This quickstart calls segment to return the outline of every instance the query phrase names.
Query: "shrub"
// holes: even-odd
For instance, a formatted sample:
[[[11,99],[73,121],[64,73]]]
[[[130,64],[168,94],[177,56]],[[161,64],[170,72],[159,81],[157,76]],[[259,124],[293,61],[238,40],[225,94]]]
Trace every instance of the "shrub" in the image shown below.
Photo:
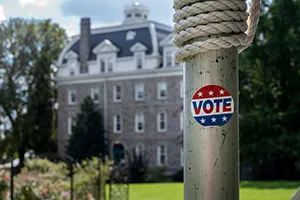
[[[146,178],[146,182],[152,183],[163,182],[170,182],[170,179],[167,175],[166,177],[166,172],[167,168],[165,167],[152,167],[148,169],[148,172]]]
[[[129,159],[129,164],[130,178],[130,182],[133,183],[142,183],[146,182],[147,175],[148,171],[148,158],[146,153],[137,155],[135,151],[133,151],[132,157],[133,158]]]
[[[177,171],[177,172],[173,174],[172,179],[174,182],[183,182],[184,178],[183,177],[183,172],[184,174],[183,168]]]

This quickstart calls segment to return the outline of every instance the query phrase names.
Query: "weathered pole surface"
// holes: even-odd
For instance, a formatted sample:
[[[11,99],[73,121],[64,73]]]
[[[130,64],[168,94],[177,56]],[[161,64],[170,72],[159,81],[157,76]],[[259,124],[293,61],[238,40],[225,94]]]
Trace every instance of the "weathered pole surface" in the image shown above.
[[[199,54],[185,62],[184,70],[185,90],[184,110],[185,114],[184,141],[185,160],[184,179],[184,194],[185,200],[239,200],[239,143],[238,104],[238,86],[237,47],[228,49],[222,49]],[[218,85],[227,90],[230,94],[235,104],[228,102],[223,104],[219,102],[218,105],[214,105],[214,109],[218,110],[218,106],[226,111],[224,106],[233,106],[231,119],[226,117],[221,118],[221,116],[212,118],[213,121],[209,121],[209,115],[203,114],[204,118],[198,118],[204,121],[196,121],[194,117],[196,112],[193,109],[192,99],[199,89],[208,85]],[[217,91],[216,89],[211,99],[222,98],[220,94],[216,95]],[[226,124],[215,126],[216,119],[223,123],[228,120]],[[206,123],[212,123],[212,126],[202,126]],[[206,104],[206,110],[210,110],[210,105]],[[226,112],[222,112],[222,116],[225,116]]]

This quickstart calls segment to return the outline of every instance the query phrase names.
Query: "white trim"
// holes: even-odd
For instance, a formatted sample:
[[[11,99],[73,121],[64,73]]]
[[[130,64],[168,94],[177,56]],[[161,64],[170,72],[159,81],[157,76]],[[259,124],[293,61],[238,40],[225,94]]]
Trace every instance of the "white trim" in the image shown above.
[[[143,52],[147,51],[147,47],[144,45],[138,42],[136,43],[135,44],[131,46],[130,51],[133,52]]]
[[[100,99],[100,92],[99,88],[91,88],[91,98],[95,104],[98,104]],[[94,100],[95,94],[96,92],[98,96],[98,100]]]
[[[58,86],[63,85],[84,84],[100,82],[104,82],[105,80],[110,81],[134,80],[140,79],[157,78],[162,77],[179,76],[183,76],[183,72],[181,67],[175,67],[173,68],[163,68],[151,70],[145,69],[138,70],[131,72],[118,72],[102,74],[90,75],[85,75],[69,77],[63,77],[57,78],[57,84]]]
[[[182,110],[180,113],[180,130],[182,131],[184,127],[184,114]]]
[[[115,134],[121,134],[123,129],[123,118],[121,114],[116,114],[118,115],[114,115],[113,120],[113,129]],[[117,130],[117,116],[121,117],[120,118],[120,130]]]
[[[72,130],[73,122],[75,127],[76,120],[74,124],[74,122],[75,118],[73,117],[69,117],[68,120],[68,134],[71,135],[73,134]]]
[[[184,166],[185,161],[184,163],[185,159],[184,156],[185,158],[184,153],[183,147],[181,147],[180,152],[180,161],[181,167],[185,167]]]
[[[168,87],[167,82],[158,82],[157,85],[157,99],[159,100],[163,100],[167,99],[168,93]],[[161,91],[161,86],[165,86],[166,87],[165,96],[166,97],[161,97],[160,93]]]
[[[153,50],[152,55],[158,55],[158,44],[157,35],[156,28],[154,23],[150,23],[149,25],[149,29],[152,43]]]
[[[166,111],[160,111],[157,115],[157,132],[162,133],[162,132],[166,132],[167,130],[168,123],[166,122],[168,121],[167,118],[168,118],[167,115]],[[164,114],[164,118],[165,128],[163,129],[161,129],[160,124],[161,123],[160,116],[162,114]]]
[[[76,96],[76,89],[74,88],[70,89],[68,91],[68,104],[71,105],[76,105],[76,101],[77,103],[76,99],[77,101]],[[75,102],[72,102],[72,94],[74,91],[75,98]]]
[[[113,101],[117,103],[122,102],[123,96],[123,89],[121,85],[117,85],[113,86]],[[120,99],[117,99],[117,87],[120,87],[120,91],[121,89],[120,94]]]
[[[157,146],[157,165],[160,166],[166,166],[168,162],[168,154],[167,147],[168,146],[161,144]],[[163,165],[161,162],[161,149],[162,145],[164,148],[164,153],[163,151],[165,158],[165,162]]]
[[[170,34],[159,43],[159,45],[163,47],[168,46],[173,46],[172,40],[174,35],[172,33]]]
[[[145,130],[145,118],[144,113],[140,112],[138,113],[136,113],[135,116],[135,132],[138,133],[143,133]],[[142,130],[138,130],[138,124],[140,121],[139,122],[139,117],[141,117],[141,120],[140,118],[142,125],[143,130],[142,128]]]
[[[104,53],[114,53],[119,51],[119,48],[115,46],[112,42],[106,39],[97,45],[96,46],[92,51],[95,55],[98,55]]]
[[[76,60],[78,58],[78,54],[72,50],[71,50],[67,52],[64,57],[68,60]]]
[[[72,41],[69,42],[62,51],[59,56],[57,63],[58,66],[56,67],[60,67],[61,66],[65,55],[74,44],[79,40],[80,36],[74,36]]]
[[[183,98],[184,98],[184,87],[183,80],[181,80],[180,85],[180,97]]]
[[[138,101],[143,101],[145,98],[145,84],[143,83],[136,83],[135,86],[135,100]],[[141,98],[139,98],[138,94],[138,90],[140,86],[141,87],[143,91],[143,97]]]

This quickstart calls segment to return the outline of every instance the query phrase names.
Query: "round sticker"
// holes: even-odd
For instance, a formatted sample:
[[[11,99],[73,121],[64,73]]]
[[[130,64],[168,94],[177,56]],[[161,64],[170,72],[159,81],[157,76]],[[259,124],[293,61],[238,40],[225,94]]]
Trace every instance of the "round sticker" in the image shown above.
[[[232,97],[228,91],[222,87],[217,85],[207,85],[198,90],[194,95],[191,102],[191,111],[196,121],[203,126],[222,126],[226,124],[231,118],[234,112],[234,101]]]

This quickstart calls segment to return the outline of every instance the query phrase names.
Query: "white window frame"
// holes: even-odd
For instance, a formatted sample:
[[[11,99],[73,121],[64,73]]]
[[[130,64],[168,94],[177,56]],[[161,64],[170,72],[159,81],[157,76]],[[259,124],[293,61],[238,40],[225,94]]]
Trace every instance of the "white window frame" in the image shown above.
[[[157,148],[157,165],[160,166],[166,166],[168,162],[168,156],[167,147],[166,145],[158,145]],[[163,165],[161,162],[161,147],[163,146],[164,148],[164,152],[165,156],[164,154],[165,158],[165,162]]]
[[[118,114],[114,116],[113,121],[113,125],[114,133],[118,134],[122,133],[123,127],[123,118],[121,114]],[[118,126],[117,122],[117,119],[119,115],[120,119],[120,130],[117,130],[117,124]]]
[[[135,99],[136,101],[140,101],[144,100],[145,96],[145,84],[143,83],[138,83],[136,84],[135,85]],[[143,92],[143,97],[141,98],[139,98],[139,89],[142,88]]]
[[[75,117],[69,117],[68,120],[68,134],[71,135],[73,134],[72,130],[73,126],[76,126],[76,121]]]
[[[169,50],[166,50],[165,53],[165,67],[170,67],[174,66],[173,51]],[[168,59],[170,58],[171,60],[170,59],[171,63],[168,63]]]
[[[74,89],[69,89],[68,92],[68,101],[69,105],[75,105],[76,103],[76,89],[72,88]],[[72,100],[72,95],[74,91],[75,99],[74,103]]]
[[[137,156],[142,155],[142,157],[145,151],[145,147],[143,143],[140,143],[136,145],[135,148],[135,153]]]
[[[157,116],[157,131],[160,132],[166,132],[167,130],[167,113],[164,111],[162,111],[158,113]],[[162,130],[160,125],[161,123],[161,119],[160,121],[161,117],[161,114],[164,114],[165,128],[163,129]]]
[[[181,80],[180,85],[180,97],[183,98],[184,98],[184,87],[183,80]]]
[[[158,82],[157,85],[157,97],[160,101],[161,100],[167,99],[168,93],[168,87],[167,82]],[[164,87],[165,86],[166,90],[165,94],[166,93],[165,97],[161,97],[161,88]]]
[[[100,96],[100,92],[99,88],[91,88],[91,99],[92,99],[94,103],[98,104],[99,102]],[[96,92],[98,96],[98,100],[97,100],[93,99],[96,97],[95,96]]]
[[[113,54],[107,54],[99,56],[98,56],[97,60],[98,59],[99,68],[99,72],[102,73],[108,73],[106,72],[110,73],[114,71],[115,70],[116,62],[116,57],[115,53]],[[102,71],[102,62],[104,65],[104,71]]]
[[[123,91],[122,88],[123,89],[121,85],[115,85],[113,88],[113,101],[116,102],[122,102],[123,95]],[[120,93],[120,99],[117,99],[117,87],[120,87],[120,91],[121,89]]]
[[[135,116],[135,132],[138,133],[143,133],[145,130],[145,118],[144,113],[143,113],[139,112],[141,113],[136,113]],[[143,129],[141,130],[138,129],[138,126],[141,121]]]
[[[145,69],[145,52],[135,52],[134,54],[135,66],[137,70],[140,70]],[[142,64],[141,68],[138,68],[138,60],[139,56],[141,58],[141,62]]]
[[[183,147],[181,147],[180,152],[180,161],[181,167],[184,167],[185,160],[184,162],[185,159],[184,156],[184,151]]]
[[[180,116],[180,130],[182,131],[184,127],[184,115],[183,111],[181,111]]]

